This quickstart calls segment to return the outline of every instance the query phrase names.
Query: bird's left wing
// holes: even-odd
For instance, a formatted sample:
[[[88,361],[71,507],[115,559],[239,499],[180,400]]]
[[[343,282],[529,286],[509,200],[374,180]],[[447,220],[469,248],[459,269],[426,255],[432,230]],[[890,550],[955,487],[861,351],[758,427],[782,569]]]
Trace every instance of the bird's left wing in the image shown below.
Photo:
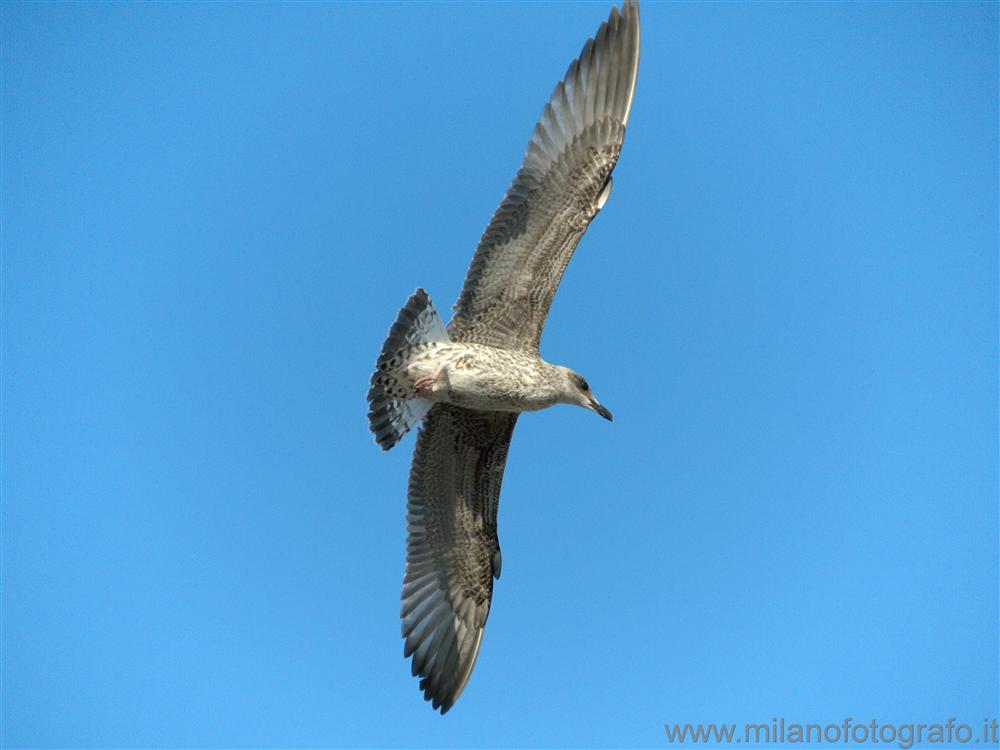
[[[582,235],[607,199],[611,184],[610,175],[618,159],[633,98],[639,59],[639,13],[636,0],[626,0],[620,13],[615,7],[594,38],[587,41],[578,59],[574,60],[551,96],[532,135],[520,169],[480,241],[472,261],[448,331],[453,341],[472,342],[512,349],[537,349],[544,322],[561,277]]]
[[[468,681],[477,657],[490,607],[494,578],[499,577],[501,560],[496,525],[498,501],[507,454],[517,414],[467,410],[439,402],[427,415],[418,437],[409,479],[407,559],[401,609],[404,656],[412,656],[412,674],[420,676],[425,698],[444,713],[454,704]]]

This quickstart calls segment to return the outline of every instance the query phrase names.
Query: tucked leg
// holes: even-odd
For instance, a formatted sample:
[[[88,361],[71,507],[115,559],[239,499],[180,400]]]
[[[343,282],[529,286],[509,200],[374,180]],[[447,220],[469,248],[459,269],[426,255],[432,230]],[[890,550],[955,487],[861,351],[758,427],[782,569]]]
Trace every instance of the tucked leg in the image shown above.
[[[425,375],[414,382],[414,391],[419,394],[430,394],[433,390],[433,388],[445,368],[441,367],[431,375]]]

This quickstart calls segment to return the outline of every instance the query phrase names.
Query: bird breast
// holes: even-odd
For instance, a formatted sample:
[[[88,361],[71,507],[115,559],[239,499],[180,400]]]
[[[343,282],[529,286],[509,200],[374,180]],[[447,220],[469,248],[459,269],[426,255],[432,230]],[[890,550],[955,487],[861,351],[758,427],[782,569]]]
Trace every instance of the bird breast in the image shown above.
[[[425,345],[414,351],[411,359],[405,366],[405,376],[412,383],[424,377],[435,378],[430,390],[419,395],[435,400],[471,409],[516,412],[538,410],[552,405],[558,401],[559,395],[555,370],[536,355],[475,344],[443,344]]]

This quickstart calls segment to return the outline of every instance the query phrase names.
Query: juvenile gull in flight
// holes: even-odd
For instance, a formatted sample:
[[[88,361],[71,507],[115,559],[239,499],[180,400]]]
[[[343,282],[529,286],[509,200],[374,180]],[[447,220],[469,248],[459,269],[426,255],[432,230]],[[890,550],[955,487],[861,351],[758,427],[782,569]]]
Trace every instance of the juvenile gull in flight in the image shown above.
[[[479,651],[491,601],[493,580],[500,576],[501,560],[496,524],[500,488],[510,440],[519,413],[565,403],[586,407],[609,420],[612,414],[597,401],[586,380],[569,369],[542,361],[537,348],[544,322],[560,279],[582,235],[608,198],[634,94],[639,55],[639,15],[636,0],[625,0],[585,45],[554,90],[532,134],[521,167],[477,246],[451,322],[446,327],[421,288],[404,305],[382,348],[368,394],[370,427],[379,446],[388,451],[422,418],[409,479],[407,558],[401,612],[404,649],[427,700],[443,713],[451,708],[467,684]]]

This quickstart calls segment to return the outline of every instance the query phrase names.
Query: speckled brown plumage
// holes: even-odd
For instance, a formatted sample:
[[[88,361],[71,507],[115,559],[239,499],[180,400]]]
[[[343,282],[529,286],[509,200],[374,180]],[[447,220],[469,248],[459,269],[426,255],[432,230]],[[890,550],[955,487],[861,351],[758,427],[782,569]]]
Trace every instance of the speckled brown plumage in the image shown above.
[[[369,422],[379,444],[388,449],[426,412],[418,437],[409,479],[407,556],[401,610],[404,649],[427,700],[443,713],[450,709],[468,682],[479,652],[501,561],[496,522],[500,488],[512,433],[519,413],[563,402],[586,407],[610,420],[612,414],[596,401],[586,381],[568,368],[550,365],[539,358],[538,345],[545,320],[565,269],[581,237],[608,198],[633,99],[639,58],[639,15],[636,0],[626,0],[620,12],[615,7],[554,90],[531,137],[521,167],[478,244],[446,333],[422,289],[411,298],[391,332],[371,380]]]

